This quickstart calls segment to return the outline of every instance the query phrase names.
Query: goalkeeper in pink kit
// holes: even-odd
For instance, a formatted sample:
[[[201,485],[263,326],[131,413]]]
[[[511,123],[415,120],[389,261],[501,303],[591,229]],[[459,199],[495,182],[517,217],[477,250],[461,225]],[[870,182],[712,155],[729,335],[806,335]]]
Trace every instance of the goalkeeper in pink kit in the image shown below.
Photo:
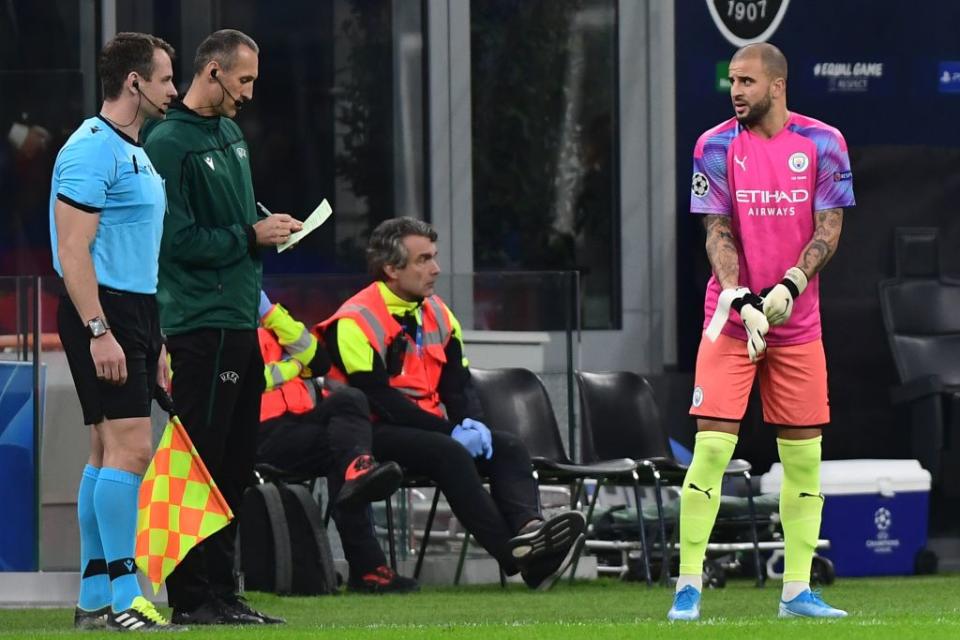
[[[723,472],[731,458],[754,378],[759,377],[764,420],[777,429],[777,445],[784,472],[779,509],[785,537],[785,574],[779,609],[780,617],[844,617],[847,613],[826,604],[809,586],[811,563],[819,532],[823,497],[820,491],[821,433],[829,418],[826,363],[821,338],[818,274],[837,250],[844,207],[855,205],[847,145],[838,129],[786,109],[787,60],[775,46],[765,43],[741,47],[730,60],[729,73],[735,116],[700,135],[695,148],[690,211],[701,216],[706,230],[706,249],[713,273],[706,290],[704,332],[698,352],[691,413],[698,423],[694,457],[683,484],[680,521],[681,567],[670,620],[698,620],[705,549],[718,511]]]

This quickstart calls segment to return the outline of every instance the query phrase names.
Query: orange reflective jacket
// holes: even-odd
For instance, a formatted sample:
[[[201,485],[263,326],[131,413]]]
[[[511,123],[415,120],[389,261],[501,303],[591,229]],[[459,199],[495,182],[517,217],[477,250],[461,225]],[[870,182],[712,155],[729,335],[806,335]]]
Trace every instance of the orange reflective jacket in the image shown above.
[[[421,332],[420,344],[405,332],[397,320],[390,314],[376,281],[350,298],[330,317],[314,327],[314,335],[320,335],[333,323],[342,318],[349,318],[355,321],[388,370],[386,361],[388,349],[395,339],[405,340],[405,347],[402,370],[399,375],[389,376],[390,386],[398,390],[423,410],[438,416],[444,417],[437,388],[446,358],[445,349],[452,335],[451,312],[437,295],[425,299],[422,305]],[[329,379],[345,383],[347,379],[345,373],[334,364],[327,375]]]
[[[304,361],[309,362],[318,347],[316,339],[280,305],[275,305],[263,320],[264,327],[258,328],[258,339],[264,363],[265,390],[262,396],[260,418],[261,422],[281,416],[285,413],[302,414],[314,409],[314,401],[301,374],[305,367]]]

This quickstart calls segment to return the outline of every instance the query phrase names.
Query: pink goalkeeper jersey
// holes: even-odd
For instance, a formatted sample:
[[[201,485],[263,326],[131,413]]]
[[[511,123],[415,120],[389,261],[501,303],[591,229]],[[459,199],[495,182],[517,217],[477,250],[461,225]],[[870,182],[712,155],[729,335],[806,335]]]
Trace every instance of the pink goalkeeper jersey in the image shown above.
[[[845,139],[838,130],[817,120],[792,112],[783,130],[768,140],[743,129],[734,117],[703,133],[698,140],[694,152],[694,169],[691,194],[691,213],[730,215],[732,229],[740,247],[740,267],[739,284],[756,293],[779,282],[788,268],[796,265],[802,251],[814,234],[814,211],[854,206],[852,175]],[[789,322],[778,327],[771,327],[766,341],[773,347],[807,343],[820,338],[819,276],[815,276],[796,301]],[[704,329],[713,315],[721,288],[713,275],[706,287]],[[746,334],[738,314],[732,311],[722,333],[746,341]]]

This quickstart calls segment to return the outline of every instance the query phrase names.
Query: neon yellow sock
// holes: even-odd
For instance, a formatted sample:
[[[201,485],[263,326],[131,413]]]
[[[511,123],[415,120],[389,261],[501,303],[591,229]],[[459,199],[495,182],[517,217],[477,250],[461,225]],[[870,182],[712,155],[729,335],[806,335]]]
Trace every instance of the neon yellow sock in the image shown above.
[[[812,558],[819,535],[823,497],[820,491],[821,437],[801,440],[777,439],[779,455],[784,468],[784,476],[780,497],[780,516],[784,532],[785,550],[785,561],[784,582],[797,581],[809,583]]]
[[[719,509],[723,473],[733,454],[738,439],[735,435],[713,431],[702,431],[697,433],[693,459],[684,479],[681,495],[680,524],[680,575],[701,575],[706,546]]]

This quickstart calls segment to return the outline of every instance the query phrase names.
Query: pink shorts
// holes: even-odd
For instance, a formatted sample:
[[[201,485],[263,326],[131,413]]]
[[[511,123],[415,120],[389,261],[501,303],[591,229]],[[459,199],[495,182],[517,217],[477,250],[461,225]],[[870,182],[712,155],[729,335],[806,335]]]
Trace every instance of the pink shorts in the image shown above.
[[[696,417],[740,422],[744,416],[755,375],[759,376],[764,421],[769,424],[798,427],[814,427],[828,424],[830,419],[825,356],[821,339],[804,344],[768,348],[759,363],[750,363],[746,342],[721,334],[715,343],[702,336],[697,358],[694,393],[690,414]]]

